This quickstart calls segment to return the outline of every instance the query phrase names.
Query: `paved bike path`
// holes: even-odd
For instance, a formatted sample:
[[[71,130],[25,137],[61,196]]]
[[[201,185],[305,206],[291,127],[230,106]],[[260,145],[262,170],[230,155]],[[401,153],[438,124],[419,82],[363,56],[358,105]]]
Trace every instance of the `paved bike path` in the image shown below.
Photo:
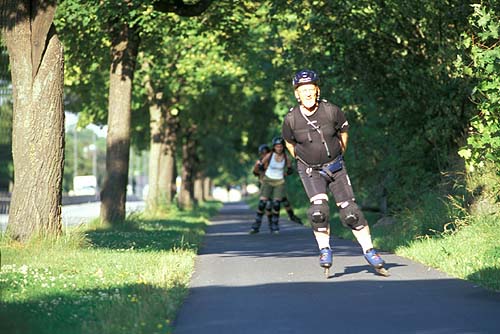
[[[281,219],[281,234],[270,235],[264,223],[260,234],[249,236],[248,231],[254,214],[245,203],[226,203],[225,205],[209,227],[195,264],[195,269],[190,286],[190,293],[174,324],[174,334],[244,334],[373,333],[427,333],[432,334],[455,333],[500,333],[500,294],[480,288],[469,282],[452,278],[438,271],[392,254],[382,253],[392,276],[387,278],[376,275],[364,260],[358,245],[350,241],[333,239],[334,261],[329,280],[325,278],[318,264],[318,251],[310,228]]]

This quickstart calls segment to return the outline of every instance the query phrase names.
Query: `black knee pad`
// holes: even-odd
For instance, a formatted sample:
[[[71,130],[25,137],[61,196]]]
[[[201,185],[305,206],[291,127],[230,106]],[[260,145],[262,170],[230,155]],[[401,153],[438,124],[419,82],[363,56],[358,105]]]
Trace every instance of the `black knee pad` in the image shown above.
[[[273,202],[269,199],[267,200],[266,201],[266,215],[268,215],[268,217],[271,213],[271,211],[273,207]]]
[[[257,211],[262,213],[266,207],[266,201],[264,200],[259,200],[258,205],[258,209]]]
[[[273,200],[272,203],[272,208],[273,212],[278,212],[279,214],[281,202],[278,200]]]
[[[321,200],[321,204],[312,203],[308,211],[308,216],[311,222],[314,231],[323,232],[327,231],[329,224],[329,210],[328,201],[324,200]]]
[[[363,214],[356,203],[356,202],[352,201],[348,201],[348,205],[343,208],[341,206],[339,209],[340,219],[342,223],[345,227],[351,228],[353,230],[361,230],[363,227],[368,225],[366,220]]]
[[[281,202],[285,208],[289,207],[290,205],[289,201],[288,201],[287,197],[284,197]]]

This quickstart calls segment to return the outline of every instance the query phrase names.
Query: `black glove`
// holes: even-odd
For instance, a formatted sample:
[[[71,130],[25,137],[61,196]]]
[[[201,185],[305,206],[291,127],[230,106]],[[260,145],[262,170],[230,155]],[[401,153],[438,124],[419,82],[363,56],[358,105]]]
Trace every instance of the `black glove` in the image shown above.
[[[287,175],[289,175],[293,174],[294,171],[292,167],[288,167],[287,170]]]

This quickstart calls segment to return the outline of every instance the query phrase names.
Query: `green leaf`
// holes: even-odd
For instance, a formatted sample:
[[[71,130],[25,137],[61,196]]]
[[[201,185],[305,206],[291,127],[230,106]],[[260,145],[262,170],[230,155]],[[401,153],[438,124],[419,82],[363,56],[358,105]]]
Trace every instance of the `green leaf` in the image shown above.
[[[472,154],[471,150],[467,148],[466,148],[458,151],[458,155],[467,160],[471,158]]]

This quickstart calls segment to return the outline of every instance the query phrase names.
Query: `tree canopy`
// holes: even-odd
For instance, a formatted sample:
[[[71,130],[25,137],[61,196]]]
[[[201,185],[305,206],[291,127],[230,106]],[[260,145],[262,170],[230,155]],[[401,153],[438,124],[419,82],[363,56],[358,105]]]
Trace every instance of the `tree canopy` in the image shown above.
[[[485,159],[497,162],[498,140],[498,79],[492,74],[498,72],[498,27],[494,1],[477,4],[462,1],[405,3],[397,1],[309,1],[297,2],[282,0],[278,1],[252,1],[218,2],[197,18],[184,18],[172,13],[156,13],[149,6],[150,24],[143,34],[144,57],[154,61],[154,82],[161,83],[164,95],[176,98],[171,108],[177,112],[183,128],[197,124],[197,150],[201,167],[214,177],[225,175],[226,181],[239,179],[248,173],[248,165],[254,158],[258,145],[268,141],[278,133],[282,118],[294,102],[290,79],[295,71],[302,68],[312,68],[320,74],[323,97],[341,106],[346,113],[351,124],[350,167],[367,197],[377,197],[380,192],[404,194],[410,199],[415,189],[424,189],[432,185],[443,171],[456,167],[458,149],[469,142],[459,153],[471,164],[477,165]],[[137,112],[143,100],[140,85],[135,86]],[[147,118],[136,115],[137,122],[146,122]],[[88,68],[98,68],[98,61]],[[138,123],[136,129],[146,129]]]
[[[409,204],[415,196],[433,186],[445,171],[468,168],[467,172],[499,166],[500,131],[499,116],[499,1],[434,1],[404,2],[391,0],[331,1],[321,0],[289,1],[139,1],[107,2],[62,0],[58,5],[55,24],[65,48],[65,107],[80,114],[81,125],[92,122],[104,125],[108,120],[108,96],[113,32],[126,26],[137,35],[138,48],[132,92],[131,144],[138,149],[148,149],[151,137],[151,116],[148,111],[154,101],[177,124],[171,130],[178,134],[176,155],[178,168],[189,168],[222,184],[242,182],[247,179],[259,145],[279,134],[282,118],[296,102],[291,87],[291,78],[298,69],[309,68],[319,72],[322,97],[340,106],[350,122],[349,166],[363,200],[374,201],[386,196],[392,208],[399,209]],[[187,157],[180,148],[188,144]],[[157,98],[151,99],[151,88]]]

